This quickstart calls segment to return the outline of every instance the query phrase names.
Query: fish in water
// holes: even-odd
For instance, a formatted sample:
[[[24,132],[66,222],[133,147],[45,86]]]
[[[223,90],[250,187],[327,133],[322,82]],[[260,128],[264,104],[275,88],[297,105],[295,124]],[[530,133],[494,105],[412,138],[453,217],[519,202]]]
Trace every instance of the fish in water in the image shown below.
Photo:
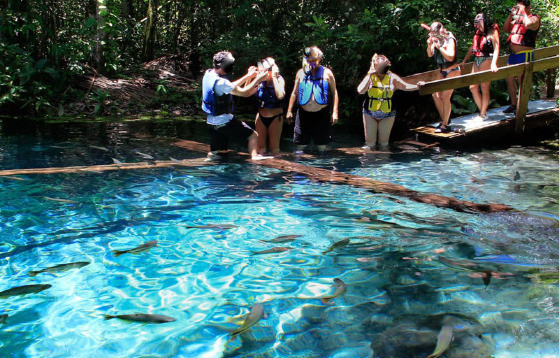
[[[34,293],[38,293],[53,286],[49,284],[32,284],[28,285],[20,286],[8,289],[0,292],[0,298],[4,298],[12,296],[24,295]]]
[[[513,181],[516,181],[520,180],[520,173],[517,171],[515,171],[515,174],[513,178]]]
[[[141,157],[145,159],[152,160],[154,160],[154,157],[148,154],[137,151],[136,150],[136,154],[137,154]]]
[[[192,229],[206,229],[223,230],[232,229],[237,227],[236,225],[228,224],[209,224],[205,225],[186,225],[185,228]]]
[[[35,271],[30,271],[29,274],[31,276],[35,276],[38,274],[46,272],[52,273],[57,272],[64,271],[76,268],[81,268],[91,263],[89,262],[73,262],[71,263],[61,264]]]
[[[251,253],[251,255],[258,255],[265,254],[278,253],[287,251],[291,249],[290,247],[275,247],[268,249]]]
[[[485,285],[485,287],[486,289],[491,280],[492,274],[492,272],[488,270],[481,273],[483,274],[482,279]]]
[[[233,337],[237,335],[246,331],[253,326],[260,320],[263,318],[267,318],[263,305],[258,303],[251,308],[244,321],[241,327],[230,332],[230,335]]]
[[[70,204],[78,204],[78,202],[73,200],[57,198],[55,198],[44,196],[43,198],[47,200],[63,203]]]
[[[347,288],[345,283],[340,279],[335,277],[333,287],[336,287],[335,288],[334,292],[330,295],[324,296],[320,298],[321,302],[324,304],[329,304],[331,300],[340,296],[345,292]]]
[[[104,147],[92,145],[91,145],[88,147],[99,150],[106,152],[110,152],[108,151],[110,150]]]
[[[104,315],[105,319],[107,320],[111,319],[116,318],[123,320],[138,322],[147,323],[155,323],[159,324],[162,323],[166,323],[176,321],[176,319],[168,316],[155,314],[133,313],[135,314],[110,315]]]
[[[6,323],[6,319],[9,317],[8,314],[4,314],[0,315],[0,324],[2,324]]]
[[[152,240],[143,244],[131,249],[125,250],[114,250],[112,251],[114,255],[118,257],[119,256],[123,254],[129,253],[136,254],[141,252],[146,251],[157,245],[157,240]]]
[[[322,253],[325,254],[336,249],[347,245],[350,243],[350,239],[348,238],[341,240],[336,242],[330,246],[327,250],[326,250]]]
[[[282,243],[294,241],[297,238],[303,236],[301,235],[283,235],[281,236],[280,236],[270,240],[262,240],[260,241],[271,243]]]
[[[122,165],[123,163],[119,160],[115,158],[110,158],[112,159],[114,164],[118,165]]]
[[[447,350],[451,343],[453,338],[453,325],[451,324],[445,323],[441,329],[437,339],[436,347],[432,354],[431,354],[426,358],[436,358],[440,356]]]

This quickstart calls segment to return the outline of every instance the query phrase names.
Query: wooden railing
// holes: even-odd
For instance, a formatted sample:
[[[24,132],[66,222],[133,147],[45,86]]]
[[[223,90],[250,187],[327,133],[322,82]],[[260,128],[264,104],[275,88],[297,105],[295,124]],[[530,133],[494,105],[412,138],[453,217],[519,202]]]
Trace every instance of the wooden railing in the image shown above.
[[[500,56],[498,60],[499,69],[496,73],[489,70],[471,73],[472,63],[467,63],[462,69],[462,75],[451,78],[437,80],[439,71],[437,70],[411,75],[403,78],[409,83],[426,82],[419,89],[419,93],[423,95],[456,88],[465,87],[470,85],[502,79],[515,76],[517,77],[521,76],[522,80],[520,84],[515,122],[515,134],[520,135],[524,132],[524,122],[527,111],[527,107],[529,99],[532,82],[532,76],[534,71],[540,71],[559,67],[559,45],[534,50],[536,61],[516,65],[506,66],[508,56]]]

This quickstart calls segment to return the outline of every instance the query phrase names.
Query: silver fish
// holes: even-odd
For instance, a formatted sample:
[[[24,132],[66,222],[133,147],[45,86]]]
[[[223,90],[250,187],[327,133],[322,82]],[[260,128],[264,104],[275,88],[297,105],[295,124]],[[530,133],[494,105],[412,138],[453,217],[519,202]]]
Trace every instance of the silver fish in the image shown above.
[[[247,315],[241,327],[230,332],[230,336],[234,336],[246,331],[257,323],[261,318],[267,318],[267,316],[263,309],[263,304],[257,303],[252,307],[250,311]]]
[[[321,302],[324,304],[328,304],[331,300],[340,296],[347,290],[346,284],[340,279],[339,278],[335,278],[333,287],[335,287],[335,288],[334,292],[330,295],[320,297]]]
[[[154,157],[148,154],[137,151],[135,153],[139,155],[140,156],[145,159],[152,160],[154,159]]]
[[[336,242],[329,247],[328,249],[323,252],[323,254],[325,254],[329,252],[334,250],[334,249],[342,247],[347,245],[350,243],[350,239],[348,238],[341,240]]]
[[[115,158],[110,158],[112,159],[114,164],[119,165],[123,164],[121,161]]]
[[[292,248],[286,247],[275,247],[268,249],[251,253],[251,255],[256,255],[267,254],[284,252],[289,250]]]
[[[92,145],[91,145],[88,147],[95,149],[107,152],[109,152],[109,149],[108,149],[104,147]]]
[[[73,200],[59,198],[55,198],[44,196],[43,199],[49,200],[51,201],[63,203],[70,204],[78,204],[78,202]]]
[[[130,321],[148,323],[166,323],[176,321],[176,319],[168,316],[155,314],[133,313],[135,314],[110,315],[104,315],[105,319],[107,320],[115,318]]]
[[[451,343],[453,338],[453,325],[447,323],[443,325],[437,339],[437,343],[434,352],[426,358],[436,358],[440,356],[447,350]]]
[[[209,224],[205,225],[188,225],[184,226],[185,228],[192,229],[208,229],[221,230],[225,230],[234,228],[238,227],[236,225],[228,224]]]
[[[15,287],[0,292],[0,298],[4,298],[12,296],[24,295],[34,293],[38,293],[53,286],[49,284],[30,284],[32,285],[27,285]]]
[[[34,271],[30,271],[29,274],[31,276],[35,276],[38,274],[46,272],[52,273],[57,272],[64,271],[76,268],[81,268],[91,263],[89,262],[73,262],[71,263],[61,264],[50,267],[43,269]]]
[[[152,240],[143,244],[131,249],[123,250],[114,250],[112,251],[114,255],[118,257],[119,256],[123,254],[129,253],[136,254],[141,252],[146,251],[157,245],[157,240]]]
[[[260,241],[271,243],[281,243],[294,241],[297,238],[303,236],[301,235],[283,235],[281,236],[280,236],[270,240],[262,240]]]

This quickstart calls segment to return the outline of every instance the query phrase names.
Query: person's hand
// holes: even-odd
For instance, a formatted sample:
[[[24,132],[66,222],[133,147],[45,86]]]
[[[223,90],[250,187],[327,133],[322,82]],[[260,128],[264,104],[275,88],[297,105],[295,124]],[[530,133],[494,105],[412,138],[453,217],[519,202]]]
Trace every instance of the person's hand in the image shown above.
[[[425,81],[419,81],[418,83],[417,81],[417,86],[420,87],[424,86],[426,83]]]
[[[286,114],[286,120],[289,125],[291,125],[293,117],[293,113],[290,111],[289,110]]]
[[[257,71],[257,67],[255,66],[250,66],[247,71],[247,75],[248,75],[252,78],[256,75]]]
[[[496,63],[492,62],[491,65],[491,70],[492,72],[496,72],[498,71],[498,67]]]
[[[256,80],[258,81],[262,81],[266,76],[267,78],[268,72],[269,71],[258,71],[256,76]]]
[[[272,66],[271,70],[271,74],[273,78],[278,78],[279,74],[278,68],[276,66]]]
[[[338,114],[337,112],[333,112],[332,115],[332,119],[331,117],[332,124],[333,124],[337,123],[338,119]]]

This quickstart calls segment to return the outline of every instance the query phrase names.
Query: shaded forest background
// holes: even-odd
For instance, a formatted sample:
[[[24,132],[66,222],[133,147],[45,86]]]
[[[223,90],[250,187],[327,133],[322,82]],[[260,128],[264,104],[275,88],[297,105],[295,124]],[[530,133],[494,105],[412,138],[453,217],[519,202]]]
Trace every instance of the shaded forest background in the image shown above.
[[[200,94],[200,73],[210,67],[213,54],[224,49],[232,51],[237,60],[233,78],[242,75],[244,70],[262,57],[271,56],[275,58],[287,82],[287,90],[291,92],[294,75],[301,64],[302,51],[305,46],[318,45],[325,53],[324,64],[334,70],[340,92],[340,121],[359,120],[361,100],[354,89],[368,69],[371,55],[382,52],[392,60],[394,72],[403,75],[432,70],[435,66],[425,53],[426,31],[418,25],[422,22],[442,21],[458,38],[458,60],[462,59],[473,37],[473,19],[477,13],[484,12],[502,27],[515,0],[486,1],[478,0],[397,0],[393,1],[337,0],[234,0],[230,1],[150,0],[9,0],[0,3],[0,114],[7,115],[58,116],[71,114],[131,114],[154,110],[165,115],[187,115],[199,112]],[[533,12],[541,15],[542,27],[538,41],[539,47],[558,44],[559,6],[557,0],[533,1]],[[458,92],[454,99],[456,111],[474,111],[475,105],[466,92]],[[503,83],[492,86],[493,98],[497,101],[507,101]],[[507,53],[507,46],[502,46],[502,53]],[[503,45],[507,35],[501,34]]]

